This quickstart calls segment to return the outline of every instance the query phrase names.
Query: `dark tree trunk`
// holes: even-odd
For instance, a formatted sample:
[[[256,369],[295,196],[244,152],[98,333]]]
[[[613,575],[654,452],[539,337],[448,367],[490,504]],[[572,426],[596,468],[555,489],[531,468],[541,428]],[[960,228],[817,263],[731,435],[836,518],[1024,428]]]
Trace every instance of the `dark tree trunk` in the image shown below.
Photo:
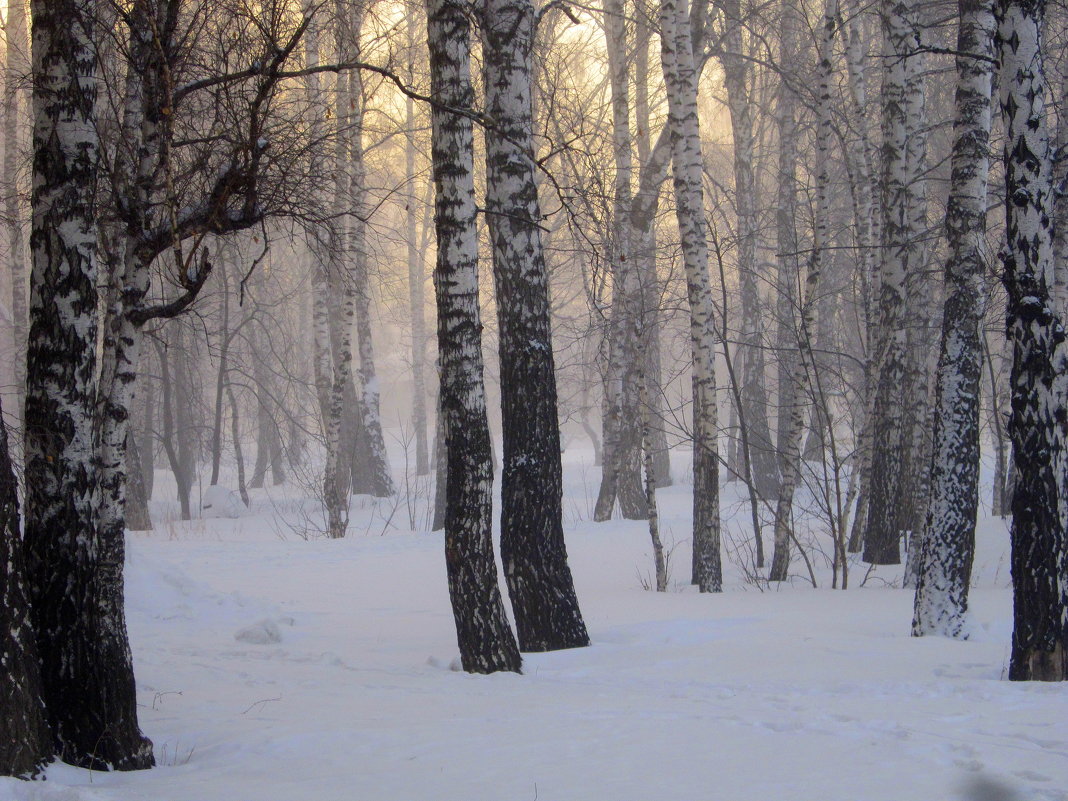
[[[435,488],[433,514],[431,531],[439,531],[444,529],[445,523],[446,496],[448,463],[444,436],[444,416],[441,412],[440,403],[436,416],[433,456],[435,467]]]
[[[95,127],[99,76],[94,41],[97,5],[89,0],[34,0],[32,43],[34,83],[34,171],[31,296],[26,405],[26,548],[33,626],[36,633],[46,713],[59,757],[75,765],[98,768],[135,769],[153,765],[152,746],[138,729],[135,687],[123,608],[123,536],[98,537],[94,516],[100,490],[94,465],[94,428],[97,314],[97,275],[95,190],[100,148]]]
[[[499,329],[504,460],[502,484],[501,551],[521,651],[544,651],[589,645],[589,639],[579,608],[566,553],[562,527],[562,476],[556,383],[551,334],[547,275],[538,227],[541,217],[533,169],[530,57],[534,31],[534,8],[530,0],[485,0],[483,25],[487,111],[497,124],[486,133],[487,191],[487,218],[492,243]]]
[[[0,685],[0,720],[4,720],[4,734],[0,738],[0,775],[27,777],[35,775],[53,754],[50,734],[46,723],[41,691],[40,668],[29,613],[29,600],[24,578],[16,478],[12,466],[8,445],[7,429],[0,410],[0,662],[5,674]]]
[[[135,432],[131,430],[128,435],[126,453],[128,462],[127,467],[127,473],[125,507],[125,519],[126,527],[134,531],[147,531],[153,528],[148,506],[148,498],[146,485],[144,479],[145,472],[141,460],[141,451],[135,440]]]
[[[467,6],[455,0],[428,0],[428,40],[431,70],[431,94],[450,110],[432,108],[432,147],[437,239],[437,259],[434,276],[438,310],[438,340],[441,369],[440,405],[447,456],[445,527],[447,575],[462,664],[467,672],[484,673],[521,670],[521,656],[508,623],[498,585],[492,542],[492,484],[491,447],[485,401],[478,295],[476,210],[474,188],[472,120],[451,109],[471,109],[473,97],[470,75],[470,25]]]

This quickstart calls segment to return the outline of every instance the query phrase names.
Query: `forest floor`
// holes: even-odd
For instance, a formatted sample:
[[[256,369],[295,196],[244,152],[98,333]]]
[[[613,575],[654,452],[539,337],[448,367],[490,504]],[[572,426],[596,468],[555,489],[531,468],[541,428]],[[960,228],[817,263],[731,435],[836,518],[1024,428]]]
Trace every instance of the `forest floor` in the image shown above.
[[[567,452],[567,544],[581,604],[593,643],[590,648],[525,656],[523,675],[472,676],[459,671],[440,535],[425,533],[426,488],[411,491],[409,502],[355,500],[350,537],[335,542],[315,536],[313,508],[292,485],[255,493],[252,512],[239,518],[160,523],[154,532],[130,535],[127,574],[128,623],[134,653],[142,729],[154,741],[158,768],[140,773],[100,773],[53,765],[45,782],[0,781],[0,798],[58,801],[645,801],[656,799],[684,801],[951,801],[1068,801],[1068,685],[1009,683],[1005,676],[1012,617],[1004,521],[982,519],[969,641],[909,637],[913,593],[900,588],[900,568],[865,573],[866,566],[854,563],[848,591],[833,591],[819,535],[810,534],[817,589],[799,559],[792,582],[768,589],[745,577],[752,571],[728,559],[725,593],[700,596],[688,583],[689,490],[684,459],[675,468],[680,485],[661,491],[664,538],[672,553],[670,592],[659,594],[645,589],[653,568],[647,530],[642,522],[591,523],[589,512],[599,472],[571,451]],[[739,558],[748,513],[728,488],[724,505],[728,552]],[[157,504],[157,518],[173,518],[173,505]]]

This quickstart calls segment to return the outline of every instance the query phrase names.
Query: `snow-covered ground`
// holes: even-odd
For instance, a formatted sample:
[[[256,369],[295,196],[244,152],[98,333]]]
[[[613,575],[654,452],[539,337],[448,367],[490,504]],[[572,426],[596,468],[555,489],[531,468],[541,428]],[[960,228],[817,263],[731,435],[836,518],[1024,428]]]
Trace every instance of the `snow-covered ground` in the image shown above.
[[[726,593],[701,596],[687,585],[689,487],[684,483],[661,493],[665,544],[673,546],[672,591],[661,595],[642,588],[653,568],[644,524],[588,522],[597,472],[568,452],[567,544],[592,647],[525,657],[523,675],[470,676],[459,671],[440,534],[410,532],[407,504],[355,501],[351,536],[342,541],[305,538],[315,527],[292,487],[257,492],[252,514],[239,518],[160,523],[154,533],[130,536],[127,610],[144,730],[156,745],[156,770],[111,775],[53,765],[45,782],[0,781],[0,798],[77,801],[101,799],[159,801],[740,801],[1068,799],[1068,686],[1005,681],[1011,621],[1005,526],[988,518],[981,525],[971,640],[908,637],[912,600],[895,571],[880,570],[859,587],[865,569],[855,565],[847,592],[829,590],[829,571],[817,560],[818,589],[811,588],[799,563],[797,581],[765,590],[745,581],[741,567],[729,564]],[[748,514],[727,495],[728,526],[736,540]],[[413,516],[425,515],[426,495],[415,492]]]

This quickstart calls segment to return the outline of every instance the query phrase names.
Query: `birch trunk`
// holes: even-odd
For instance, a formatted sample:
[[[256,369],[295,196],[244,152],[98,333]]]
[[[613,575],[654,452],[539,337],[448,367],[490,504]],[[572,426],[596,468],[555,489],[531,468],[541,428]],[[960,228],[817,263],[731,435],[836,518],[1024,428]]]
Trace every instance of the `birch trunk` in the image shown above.
[[[921,41],[918,6],[913,0],[884,0],[881,17],[886,35],[886,69],[883,85],[883,213],[878,320],[875,350],[877,377],[872,423],[873,447],[869,506],[864,542],[863,560],[875,564],[900,564],[900,541],[902,516],[900,507],[907,453],[913,447],[912,428],[906,412],[912,401],[904,393],[909,377],[909,365],[907,317],[910,285],[925,267],[922,237],[925,232],[923,114]]]
[[[813,375],[816,368],[812,346],[816,308],[819,299],[820,283],[827,248],[831,211],[829,184],[830,142],[833,136],[831,83],[833,76],[832,47],[838,24],[837,0],[826,0],[819,31],[818,48],[818,79],[815,175],[816,205],[812,249],[807,266],[798,337],[798,355],[789,380],[789,419],[782,457],[783,472],[775,511],[774,528],[774,548],[769,581],[786,581],[789,572],[793,501],[801,470],[801,438],[803,432],[807,377]]]
[[[708,270],[708,248],[705,236],[706,224],[702,187],[703,162],[697,101],[697,73],[694,62],[689,10],[685,0],[660,0],[661,58],[668,99],[672,167],[678,224],[681,238],[690,313],[690,345],[693,364],[692,375],[694,451],[693,532],[695,577],[701,593],[722,591],[717,440],[718,432],[715,363],[715,329],[712,294]]]
[[[468,672],[485,673],[521,670],[521,656],[505,615],[492,548],[492,464],[483,375],[477,262],[478,254],[474,184],[472,123],[469,117],[453,110],[470,113],[473,97],[470,75],[470,25],[467,6],[454,0],[429,0],[427,8],[432,94],[449,111],[435,105],[432,110],[432,149],[437,239],[437,261],[434,274],[438,313],[438,340],[441,369],[440,409],[447,457],[445,531],[448,582],[463,668]]]
[[[862,323],[860,336],[864,346],[863,383],[864,393],[855,442],[856,456],[854,462],[857,502],[847,549],[854,554],[862,549],[870,496],[873,449],[873,417],[875,369],[872,336],[876,329],[872,292],[876,279],[875,260],[880,233],[879,218],[875,210],[875,172],[876,154],[869,125],[867,53],[859,19],[860,9],[853,1],[843,6],[847,35],[845,52],[850,101],[849,117],[858,137],[857,147],[847,149],[846,160],[853,178],[854,213],[856,220],[857,269],[861,287]]]
[[[661,287],[657,272],[657,241],[653,214],[648,218],[650,223],[639,229],[631,228],[630,234],[641,287],[641,311],[645,336],[642,344],[648,409],[651,416],[651,442],[655,487],[660,488],[671,486],[672,480],[665,418],[661,350],[661,337],[663,314],[661,307]],[[650,162],[652,118],[649,97],[649,52],[652,35],[650,15],[654,12],[644,0],[635,0],[634,106],[635,120],[635,153],[637,157],[639,193],[643,188],[642,175]],[[659,186],[647,202],[656,207],[659,203]],[[626,224],[632,224],[628,213]]]
[[[1013,346],[1010,435],[1018,475],[1012,499],[1011,553],[1014,605],[1014,626],[1009,671],[1010,680],[1065,680],[1068,676],[1068,483],[1066,407],[1068,400],[1068,365],[1065,332],[1049,293],[1053,280],[1051,155],[1045,111],[1042,28],[1044,0],[1002,1],[998,9],[1001,108],[1006,134],[1004,146],[1007,230],[1003,282],[1008,295],[1007,334]]]
[[[755,489],[762,498],[776,497],[778,481],[776,456],[771,437],[766,389],[763,323],[756,252],[758,236],[757,189],[755,174],[753,108],[750,96],[752,71],[745,51],[741,0],[721,0],[725,28],[721,55],[734,147],[735,202],[737,217],[737,264],[741,293],[740,397],[742,406],[739,417],[746,429],[747,453],[741,456],[749,460],[749,473]]]
[[[367,201],[366,172],[362,139],[364,126],[364,93],[361,72],[353,69],[349,74],[348,98],[350,132],[348,136],[348,151],[352,216],[348,244],[354,295],[354,318],[356,326],[358,352],[360,361],[358,370],[359,386],[358,408],[362,417],[362,429],[366,439],[365,481],[375,497],[389,497],[395,493],[386,451],[381,421],[379,381],[376,368],[371,316],[370,259],[366,239],[366,220],[370,213],[370,205]],[[359,54],[359,38],[363,15],[360,11],[360,18],[354,20],[353,45]]]
[[[414,99],[405,97],[405,123],[407,131],[405,151],[405,170],[408,192],[405,209],[406,253],[408,270],[409,310],[411,320],[412,342],[413,409],[412,416],[416,453],[416,475],[424,476],[430,473],[427,413],[426,365],[425,276],[424,256],[417,237],[417,224],[418,212],[415,189],[417,183],[415,130],[416,122]],[[408,53],[415,53],[417,26],[414,7],[408,9],[412,15],[406,26]],[[409,76],[415,72],[409,64]]]
[[[609,354],[603,420],[603,457],[602,478],[594,513],[595,521],[610,520],[617,498],[624,518],[645,519],[646,508],[641,476],[642,451],[641,420],[638,397],[639,352],[643,338],[642,293],[627,214],[632,201],[633,159],[629,93],[630,84],[629,49],[624,3],[619,0],[606,0],[604,14],[612,103],[612,149],[614,165],[612,231],[611,237],[612,307],[609,331]]]
[[[995,0],[959,0],[958,56],[951,186],[945,227],[950,253],[945,270],[946,296],[936,385],[931,490],[919,567],[912,628],[913,635],[966,636],[965,628],[978,502],[980,458],[980,389],[983,352],[979,333],[985,304],[985,243],[991,116],[991,93],[995,53]]]
[[[94,42],[96,5],[86,0],[33,0],[34,158],[31,291],[26,404],[26,538],[32,615],[41,665],[44,701],[57,753],[65,761],[85,767],[144,768],[153,765],[151,744],[138,730],[134,680],[123,612],[123,538],[98,527],[96,512],[102,490],[96,465],[97,239],[94,193],[101,149],[95,128],[99,75]]]
[[[795,366],[798,359],[797,347],[798,338],[796,312],[798,301],[796,286],[800,279],[799,244],[797,230],[798,205],[797,142],[799,134],[797,116],[797,94],[792,82],[800,66],[798,56],[799,18],[791,4],[784,4],[780,17],[781,37],[780,61],[784,74],[779,85],[775,115],[779,146],[776,223],[777,245],[776,309],[777,321],[778,422],[776,436],[776,448],[780,461],[780,472],[785,473],[785,456],[792,414]]]
[[[562,468],[547,274],[539,229],[541,218],[534,173],[530,61],[534,32],[534,8],[530,0],[485,0],[483,21],[486,109],[496,125],[486,132],[486,206],[492,249],[498,311],[504,456],[502,482],[501,553],[521,651],[544,651],[589,645],[568,564],[562,526]]]

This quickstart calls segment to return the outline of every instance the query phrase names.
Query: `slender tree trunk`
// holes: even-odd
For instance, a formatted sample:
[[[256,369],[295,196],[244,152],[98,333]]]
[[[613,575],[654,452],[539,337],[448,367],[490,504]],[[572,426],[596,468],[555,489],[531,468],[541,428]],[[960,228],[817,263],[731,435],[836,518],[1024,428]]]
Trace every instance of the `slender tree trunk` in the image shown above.
[[[798,342],[798,355],[789,382],[791,403],[782,459],[783,472],[775,511],[773,556],[769,576],[770,581],[784,581],[788,578],[790,558],[790,542],[793,537],[792,512],[794,493],[800,478],[801,462],[800,446],[803,429],[807,378],[813,375],[816,368],[811,340],[815,325],[815,312],[819,297],[821,276],[828,244],[831,209],[829,182],[830,141],[833,136],[831,82],[833,78],[832,47],[838,23],[837,0],[826,0],[819,31],[818,48],[818,82],[815,175],[816,205],[812,249],[807,266]]]
[[[251,507],[246,480],[244,456],[242,451],[239,417],[239,409],[232,383],[227,379],[226,388],[227,396],[231,411],[231,433],[235,455],[235,459],[237,471],[238,491],[245,508]]]
[[[905,479],[904,471],[912,445],[912,428],[906,414],[912,400],[903,394],[909,378],[908,332],[907,327],[910,282],[916,281],[916,274],[925,269],[922,236],[926,229],[923,166],[923,106],[921,44],[918,6],[914,0],[883,0],[882,19],[887,39],[887,62],[883,85],[883,253],[880,268],[879,311],[875,351],[878,374],[873,412],[873,451],[870,504],[864,541],[864,560],[876,564],[900,564],[901,558],[899,543],[902,517],[900,506]]]
[[[659,279],[657,273],[657,240],[653,212],[647,219],[650,224],[630,230],[633,253],[641,285],[641,302],[643,326],[645,336],[642,344],[648,407],[651,417],[652,454],[655,486],[660,489],[672,485],[669,450],[663,405],[664,399],[661,352],[662,317]],[[636,155],[639,167],[639,192],[648,186],[642,181],[642,174],[650,164],[652,119],[649,97],[649,52],[652,35],[650,15],[654,11],[645,0],[635,0],[634,102]],[[655,207],[659,205],[659,186],[647,201]],[[627,225],[633,223],[628,212]]]
[[[752,70],[744,48],[741,0],[722,0],[725,30],[721,55],[734,144],[735,201],[737,216],[737,267],[741,289],[741,366],[740,373],[741,421],[747,428],[747,443],[751,477],[756,490],[762,498],[774,498],[777,493],[777,459],[771,439],[766,389],[762,307],[759,288],[760,281],[756,256],[758,239],[757,187],[755,173],[753,110],[750,94]]]
[[[792,77],[800,70],[798,52],[799,18],[792,4],[785,3],[780,13],[781,43],[780,62],[785,73],[778,90],[776,113],[779,146],[776,224],[777,240],[776,315],[776,335],[778,386],[778,422],[776,436],[776,448],[780,461],[779,472],[785,474],[786,466],[784,462],[792,415],[795,365],[799,357],[796,347],[798,340],[796,307],[798,303],[797,285],[800,274],[799,242],[797,230],[798,202],[797,152],[798,146],[797,96]]]
[[[422,477],[429,474],[426,373],[426,331],[424,291],[426,278],[423,252],[417,238],[418,207],[415,191],[417,181],[415,132],[416,122],[414,99],[405,97],[405,121],[407,132],[405,152],[405,169],[408,196],[405,204],[406,248],[412,341],[413,406],[412,416],[416,453],[416,474]],[[407,9],[411,15],[406,26],[407,45],[410,59],[414,59],[417,35],[417,20],[414,6]],[[414,76],[414,67],[410,62],[408,72]]]
[[[28,60],[29,44],[27,34],[25,0],[9,0],[4,30],[6,46],[6,63],[4,81],[4,180],[6,225],[8,234],[8,264],[11,286],[12,334],[15,346],[15,390],[18,401],[15,410],[15,420],[22,423],[26,380],[26,365],[25,356],[27,329],[26,277],[26,258],[23,229],[26,216],[20,198],[18,179],[21,135],[20,114],[20,85],[28,72]]]
[[[1014,626],[1009,672],[1010,680],[1065,680],[1068,676],[1068,485],[1068,414],[1068,362],[1064,327],[1053,307],[1049,289],[1053,281],[1051,152],[1045,114],[1042,31],[1044,0],[1002,1],[998,9],[1001,74],[1001,105],[1006,134],[1004,146],[1007,226],[1003,282],[1008,296],[1007,333],[1013,345],[1011,438],[1018,477],[1013,495],[1011,537],[1014,608]]]
[[[260,320],[253,322],[250,332],[253,367],[253,378],[255,385],[257,405],[257,451],[250,488],[262,488],[265,482],[268,465],[272,473],[272,483],[276,485],[286,482],[279,425],[281,409],[274,395],[275,383],[267,362],[271,351],[261,343],[267,335]]]
[[[652,413],[649,402],[646,378],[643,371],[640,381],[640,397],[642,413],[644,485],[647,508],[648,527],[654,556],[655,586],[657,592],[666,592],[669,580],[667,559],[659,531],[659,517],[656,496],[656,484],[653,434],[651,425]]]
[[[980,329],[985,301],[985,241],[991,117],[991,92],[995,53],[995,0],[958,0],[960,16],[957,46],[957,79],[951,188],[945,226],[950,253],[945,270],[946,295],[936,390],[931,489],[919,568],[912,629],[913,636],[935,635],[963,637],[974,548],[979,485],[980,451],[979,445],[982,354]]]
[[[470,110],[474,98],[470,78],[470,25],[467,6],[454,0],[428,0],[428,39],[431,69],[431,94],[447,108],[432,108],[432,153],[436,199],[437,261],[434,276],[438,310],[438,340],[441,369],[440,407],[448,463],[445,518],[446,560],[450,594],[463,668],[469,672],[521,671],[521,656],[505,615],[492,548],[492,467],[483,375],[478,295],[478,252],[473,170],[473,139],[471,119],[451,109]]]
[[[218,484],[220,476],[223,441],[224,407],[224,396],[228,381],[228,366],[231,338],[229,304],[229,287],[226,277],[226,268],[220,270],[221,288],[221,326],[218,362],[215,385],[214,414],[212,433],[212,466],[209,484],[213,486]]]
[[[629,38],[627,34],[624,3],[620,0],[607,0],[604,13],[612,103],[612,148],[614,165],[612,231],[611,235],[612,307],[609,329],[608,364],[602,420],[604,440],[602,478],[594,513],[595,521],[610,520],[617,498],[623,515],[626,519],[645,519],[646,506],[641,477],[642,442],[637,377],[639,373],[638,355],[644,333],[641,286],[627,214],[632,201],[633,159],[629,93]]]
[[[984,331],[981,334],[991,399],[989,420],[994,433],[995,465],[992,493],[991,514],[1000,517],[1004,517],[1011,513],[1011,494],[1009,493],[1010,443],[1003,421],[1005,417],[1002,405],[1002,387],[997,379],[993,356]]]
[[[364,125],[364,95],[361,72],[353,69],[349,74],[350,134],[348,138],[349,171],[351,180],[351,201],[353,212],[348,242],[354,293],[354,314],[360,363],[357,373],[359,380],[359,408],[366,437],[368,459],[367,468],[371,494],[377,497],[389,497],[395,493],[387,456],[381,421],[379,383],[376,369],[371,320],[370,261],[366,239],[366,218],[369,214],[362,137]],[[358,53],[362,15],[354,24],[353,39]]]
[[[677,215],[685,267],[690,318],[690,344],[693,363],[692,374],[694,450],[693,531],[695,577],[701,592],[718,592],[722,590],[717,439],[718,433],[715,363],[715,328],[711,287],[708,272],[708,252],[702,183],[703,163],[697,101],[697,73],[694,62],[689,10],[685,0],[660,0],[661,58],[668,97],[671,157]]]
[[[100,536],[95,515],[101,490],[95,464],[97,234],[94,193],[100,145],[95,128],[99,76],[94,42],[96,6],[87,0],[36,0],[32,3],[34,96],[34,171],[31,296],[26,405],[26,545],[32,616],[42,670],[42,687],[50,727],[59,757],[75,765],[135,770],[153,765],[151,744],[138,730],[134,679],[123,613],[123,537]]]
[[[431,530],[436,531],[444,530],[447,498],[447,482],[448,460],[445,444],[444,423],[444,417],[439,405],[435,423],[435,436],[433,452],[433,458],[435,466],[435,486],[434,503]]]
[[[858,146],[845,154],[853,179],[853,193],[856,222],[857,268],[861,290],[862,316],[861,340],[864,346],[863,383],[863,404],[856,429],[854,463],[857,502],[847,548],[850,553],[861,552],[868,517],[873,453],[873,411],[875,396],[874,386],[876,366],[872,338],[876,329],[872,287],[876,284],[875,259],[881,231],[879,218],[875,209],[875,172],[876,154],[869,125],[868,86],[866,63],[867,52],[859,21],[860,9],[854,0],[849,0],[843,9],[847,34],[845,51],[850,99],[849,117],[858,136]]]

